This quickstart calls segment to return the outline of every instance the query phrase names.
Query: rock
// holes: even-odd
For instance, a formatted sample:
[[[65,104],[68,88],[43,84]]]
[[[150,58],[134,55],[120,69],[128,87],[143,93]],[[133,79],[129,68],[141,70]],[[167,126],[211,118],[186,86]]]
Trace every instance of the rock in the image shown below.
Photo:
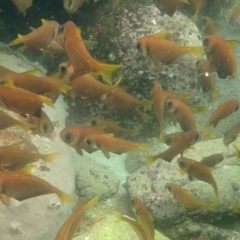
[[[117,193],[119,188],[120,180],[111,168],[100,164],[94,161],[87,157],[83,156],[79,157],[76,162],[76,192],[79,197],[86,197],[88,200],[99,194],[103,198],[107,198]]]
[[[176,232],[176,226],[183,226],[188,222],[193,223],[199,230],[197,231],[193,228],[182,228],[181,238],[173,233],[170,234],[171,239],[186,239],[187,235],[189,240],[199,235],[195,232],[200,232],[207,229],[201,224],[205,223],[208,226],[212,226],[208,232],[213,240],[224,239],[223,236],[231,236],[231,231],[227,229],[223,231],[225,234],[214,234],[219,231],[217,227],[219,223],[234,222],[239,222],[238,215],[233,213],[229,203],[232,199],[240,205],[239,199],[240,195],[239,191],[234,191],[232,187],[232,181],[240,185],[239,175],[240,165],[236,160],[232,149],[229,151],[223,144],[220,138],[215,140],[211,140],[198,142],[184,153],[184,157],[189,157],[199,161],[205,156],[215,153],[223,153],[224,159],[212,172],[218,186],[220,195],[220,202],[215,212],[203,209],[188,213],[183,207],[179,206],[174,198],[166,189],[166,185],[170,183],[175,183],[189,190],[190,195],[202,201],[210,203],[213,202],[215,197],[213,188],[209,184],[196,180],[190,182],[187,176],[181,178],[178,172],[178,167],[176,160],[179,156],[175,157],[171,163],[165,161],[160,159],[155,162],[149,167],[144,166],[127,178],[126,188],[130,196],[136,196],[142,200],[150,210],[156,222],[156,226],[160,225],[166,227],[171,233],[171,229]],[[240,139],[236,142],[240,144]]]

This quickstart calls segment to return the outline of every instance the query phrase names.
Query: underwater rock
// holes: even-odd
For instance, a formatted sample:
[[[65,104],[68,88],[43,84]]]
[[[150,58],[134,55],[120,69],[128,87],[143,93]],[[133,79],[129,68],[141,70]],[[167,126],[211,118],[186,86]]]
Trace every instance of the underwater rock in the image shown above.
[[[199,229],[199,235],[204,230],[203,223],[212,226],[213,231],[217,232],[217,226],[224,224],[227,232],[231,235],[231,231],[226,226],[226,222],[232,223],[239,221],[239,215],[233,213],[229,203],[230,201],[234,201],[240,206],[239,199],[240,195],[239,191],[234,191],[232,187],[232,182],[240,183],[239,175],[240,165],[236,159],[232,150],[223,145],[221,138],[215,140],[211,140],[198,142],[184,153],[184,157],[188,157],[199,161],[204,157],[214,153],[223,153],[225,159],[213,169],[212,173],[218,186],[220,197],[220,202],[216,209],[216,212],[203,209],[188,213],[184,208],[180,206],[166,188],[166,184],[174,183],[189,190],[191,196],[207,203],[212,203],[215,199],[214,191],[212,186],[201,181],[196,180],[190,181],[187,176],[181,177],[178,171],[179,168],[176,161],[180,156],[176,156],[171,163],[165,161],[160,159],[155,162],[149,167],[144,166],[127,178],[126,188],[130,196],[135,196],[143,200],[146,205],[153,215],[157,227],[159,225],[167,229],[176,227],[190,221],[194,223]],[[190,239],[197,236],[196,231],[187,228],[183,228],[181,235]],[[211,239],[215,240],[224,238],[213,237]],[[208,236],[218,236],[213,233]],[[240,144],[239,137],[236,144]],[[176,240],[181,238],[170,238]]]
[[[119,187],[120,181],[118,177],[111,168],[100,164],[96,162],[85,156],[80,156],[82,157],[78,157],[76,165],[76,194],[80,197],[85,197],[88,199],[90,199],[97,195],[101,195],[101,198],[106,198],[111,196],[117,193]]]

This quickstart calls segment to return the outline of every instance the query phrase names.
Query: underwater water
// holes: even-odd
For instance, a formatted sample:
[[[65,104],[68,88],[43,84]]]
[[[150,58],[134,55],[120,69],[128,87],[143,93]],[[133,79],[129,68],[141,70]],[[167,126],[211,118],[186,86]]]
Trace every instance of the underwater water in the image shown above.
[[[227,240],[240,239],[240,137],[240,112],[239,108],[240,94],[240,4],[239,0],[70,0],[14,0],[10,1],[0,0],[0,165],[0,240],[168,240]]]

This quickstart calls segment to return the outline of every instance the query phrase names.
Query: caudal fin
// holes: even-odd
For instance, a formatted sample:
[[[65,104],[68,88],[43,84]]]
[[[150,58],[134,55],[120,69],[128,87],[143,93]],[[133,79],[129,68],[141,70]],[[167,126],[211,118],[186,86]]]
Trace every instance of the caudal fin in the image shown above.
[[[20,122],[19,125],[25,132],[31,131],[29,130],[34,129],[37,127],[35,125],[26,123],[24,122]]]
[[[146,161],[146,165],[149,165],[156,161],[157,158],[154,156],[145,156]]]
[[[64,93],[67,94],[68,94],[69,91],[73,89],[71,86],[63,84],[64,85],[59,85],[58,90],[59,90]]]
[[[22,35],[18,34],[18,36],[15,40],[11,41],[8,45],[11,46],[23,43],[24,41],[24,37]]]
[[[201,58],[205,55],[204,51],[204,47],[202,46],[194,46],[189,48],[192,49],[190,51],[192,54],[199,58]]]
[[[64,192],[59,190],[57,193],[56,191],[56,193],[60,199],[62,204],[65,203],[70,203],[75,201],[75,198],[68,194]]]
[[[105,81],[111,85],[112,85],[112,78],[113,72],[122,67],[121,65],[117,65],[105,64],[101,64],[101,65],[100,69],[97,69],[97,70],[101,76],[105,79]]]
[[[54,104],[53,103],[52,99],[46,97],[41,95],[39,95],[40,98],[42,102],[53,108],[55,108]]]
[[[52,163],[55,159],[59,157],[61,153],[60,152],[56,152],[56,153],[47,154],[43,154],[41,155],[41,159],[45,160],[47,162]]]
[[[152,120],[152,117],[144,113],[138,109],[137,108],[133,111],[142,118],[144,122],[148,122],[148,121]]]
[[[151,101],[153,100],[144,100],[143,102],[143,106],[149,110],[151,110],[153,102]]]

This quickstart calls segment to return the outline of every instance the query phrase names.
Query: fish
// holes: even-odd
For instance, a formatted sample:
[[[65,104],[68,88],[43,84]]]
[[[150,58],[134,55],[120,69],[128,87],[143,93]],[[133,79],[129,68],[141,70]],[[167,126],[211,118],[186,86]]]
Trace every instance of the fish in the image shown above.
[[[30,8],[32,5],[33,0],[12,0],[12,1],[17,8],[19,12],[23,14],[23,16],[26,16],[26,12],[28,8]]]
[[[4,146],[0,147],[0,167],[4,168],[10,171],[13,171],[18,170],[22,168],[28,164],[31,163],[38,161],[40,159],[50,163],[60,156],[59,152],[48,154],[42,154],[34,153],[24,150],[21,149],[21,142],[20,144],[16,144],[8,146]]]
[[[133,136],[138,135],[140,128],[141,130],[142,125],[136,128],[132,129],[127,129],[119,126],[120,122],[106,120],[98,117],[96,118],[94,118],[91,123],[92,123],[93,126],[100,125],[101,125],[105,126],[104,131],[105,133],[112,134],[110,133],[115,134],[113,135],[117,137],[128,136],[128,135]]]
[[[187,133],[185,132],[173,132],[175,133],[168,134],[164,136],[165,142],[164,140],[165,144],[166,144],[170,146],[176,142],[180,139],[182,139],[182,137]]]
[[[85,211],[86,211],[91,208],[94,207],[99,200],[100,196],[98,195],[87,202],[85,199],[80,199],[75,207],[74,211],[70,216],[64,223],[60,229],[59,230],[54,240],[72,240],[74,235],[81,224],[84,216]]]
[[[217,202],[211,203],[209,204],[201,201],[190,196],[188,190],[179,186],[175,184],[169,184],[167,187],[169,192],[173,194],[174,198],[175,198],[179,205],[183,206],[188,212],[192,212],[197,210],[201,208],[205,208],[212,211],[215,211],[218,204]]]
[[[135,197],[131,197],[130,202],[130,204],[131,208],[135,215],[137,223],[139,223],[145,232],[154,239],[155,239],[155,234],[154,229],[153,218],[144,204],[139,198]]]
[[[15,73],[17,72],[12,71],[12,70],[0,65],[0,77],[6,74]]]
[[[84,105],[94,102],[99,99],[101,99],[102,95],[109,93],[113,90],[113,86],[104,84],[102,83],[90,74],[85,74],[75,78],[71,81],[70,82],[71,87],[72,85],[72,90],[70,91],[70,95],[72,98],[77,100],[79,104]]]
[[[0,112],[0,130],[2,130],[11,127],[15,126],[19,126],[26,132],[30,131],[30,130],[35,128],[35,125],[20,121],[12,117],[2,110]]]
[[[207,60],[203,59],[199,59],[196,63],[196,65],[198,76],[198,82],[201,86],[203,92],[206,92],[211,91],[212,93],[212,98],[214,99],[219,96],[219,92],[216,88],[214,80],[210,73],[209,68],[209,63]]]
[[[178,122],[180,125],[182,130],[186,132],[194,129],[197,129],[197,125],[196,120],[194,116],[188,107],[183,103],[182,102],[175,99],[169,99],[166,104],[167,106],[168,111],[172,117],[174,121]]]
[[[229,40],[227,41],[217,35],[209,35],[204,38],[203,42],[203,46],[205,46],[205,52],[209,61],[210,65],[210,72],[216,72],[219,78],[224,79],[228,77],[233,80],[236,76],[237,72],[237,61],[233,51],[232,52],[231,46],[237,45],[236,44],[240,41],[234,40]]]
[[[67,21],[63,26],[64,47],[69,59],[69,61],[72,65],[74,69],[75,74],[82,75],[93,71],[97,72],[102,76],[105,81],[112,85],[112,78],[113,72],[114,72],[122,67],[121,65],[117,65],[105,64],[98,61],[91,56],[87,50],[85,45],[81,36],[81,32],[72,21]]]
[[[224,133],[223,144],[227,146],[236,140],[237,137],[240,132],[240,121],[239,121],[230,128],[227,130],[228,131]]]
[[[79,126],[67,127],[63,129],[60,133],[60,136],[63,142],[64,142],[71,147],[74,148],[79,155],[83,155],[82,149],[90,153],[96,150],[87,144],[86,144],[84,140],[90,134],[106,134],[102,131],[104,130],[104,126],[98,125],[100,126],[89,127],[91,126]]]
[[[28,118],[28,123],[32,124],[36,127],[30,131],[34,134],[37,134],[45,136],[47,136],[51,135],[54,131],[54,126],[52,122],[45,112],[42,109],[41,112],[41,118],[39,118],[29,115]]]
[[[10,198],[14,198],[19,201],[23,201],[27,199],[43,195],[55,193],[60,199],[62,204],[65,203],[70,203],[76,201],[73,197],[66,193],[60,190],[49,183],[40,178],[33,175],[28,174],[20,172],[12,171],[4,172],[0,173],[0,199],[6,206],[10,206]]]
[[[205,125],[204,129],[202,133],[202,137],[208,137],[213,135],[213,133],[209,131],[209,128],[212,124],[214,128],[215,128],[220,121],[226,118],[230,115],[238,110],[239,106],[239,101],[236,99],[232,99],[220,104],[213,112],[208,119]]]
[[[15,87],[12,83],[13,82],[7,82],[4,86],[0,86],[0,105],[7,110],[13,111],[21,115],[24,115],[29,114],[37,117],[41,117],[41,109],[42,103],[44,103],[53,108],[54,108],[54,106],[52,100],[44,96],[35,94],[24,89]]]
[[[18,34],[18,37],[14,40],[9,43],[9,46],[11,46],[19,44],[23,44],[28,48],[33,51],[36,51],[47,52],[47,48],[49,44],[50,44],[52,40],[57,34],[60,27],[59,23],[55,21],[49,21],[42,19],[42,25],[33,31],[26,35],[22,35]]]
[[[200,161],[198,162],[210,168],[215,167],[218,163],[222,162],[224,158],[223,154],[217,153],[219,154],[215,154],[205,157]]]
[[[203,24],[202,31],[204,36],[212,35],[216,35],[218,34],[218,30],[216,25],[212,18],[211,18],[207,16],[205,17],[204,17],[202,22]]]
[[[177,160],[178,166],[179,166],[181,170],[180,171],[181,175],[187,173],[189,180],[191,181],[195,178],[199,180],[207,183],[211,185],[214,189],[216,196],[216,201],[219,201],[219,193],[218,188],[216,182],[214,178],[209,170],[209,168],[201,163],[198,162],[192,159],[184,157],[182,157]]]
[[[72,15],[77,12],[78,12],[79,9],[84,3],[90,1],[88,0],[63,0],[63,4],[64,8],[68,14]]]
[[[240,151],[236,144],[231,145],[233,146],[236,153],[236,159],[239,160],[240,156]]]
[[[189,4],[189,1],[187,0],[153,0],[154,3],[156,7],[160,10],[161,14],[162,15],[166,14],[171,17],[172,17],[178,8],[181,3],[184,3]]]
[[[171,162],[176,155],[181,154],[181,158],[182,156],[184,151],[188,148],[194,144],[199,140],[200,136],[197,130],[193,130],[186,132],[186,134],[180,139],[174,143],[165,151],[156,155],[150,156],[146,156],[146,164],[149,165],[151,164],[158,159],[162,159],[168,162]]]
[[[165,104],[164,100],[162,87],[160,83],[156,81],[155,80],[152,90],[152,94],[153,108],[159,124],[160,128],[159,140],[162,142],[164,142],[164,120],[163,122],[164,114],[164,108]]]
[[[7,74],[3,76],[0,77],[0,84],[3,85],[9,81],[10,79],[16,87],[25,89],[25,90],[38,94],[42,94],[58,90],[66,94],[72,89],[72,87],[68,85],[65,84],[62,80],[58,80],[50,77],[39,77],[32,74],[24,73],[15,73],[11,74]]]
[[[175,43],[162,38],[162,33],[160,32],[161,37],[158,37],[158,33],[154,35],[149,35],[139,38],[136,47],[138,52],[144,57],[148,58],[149,59],[154,63],[155,67],[159,67],[163,64],[164,65],[173,64],[178,58],[184,54],[192,54],[198,57],[202,57],[203,55],[203,50],[204,50],[203,46],[196,46],[190,47],[178,45]]]
[[[230,11],[229,16],[229,24],[234,24],[235,20],[240,16],[240,3],[239,3]]]
[[[111,110],[113,110],[117,111],[121,113],[132,113],[136,108],[141,107],[139,106],[145,107],[150,110],[152,106],[152,101],[150,100],[140,100],[135,98],[129,94],[127,93],[119,87],[114,87],[110,93],[105,93],[101,98],[107,105]]]
[[[130,152],[137,149],[142,150],[147,150],[149,146],[142,144],[128,141],[105,134],[106,135],[100,134],[90,134],[85,137],[85,143],[90,147],[96,149],[101,150],[105,157],[109,160],[110,156],[109,152],[111,152],[119,155],[123,153]]]
[[[232,201],[230,201],[230,205],[232,208],[234,213],[236,213],[240,214],[240,207],[236,202]]]
[[[139,240],[154,240],[151,236],[147,234],[139,223],[133,219],[129,218],[128,216],[124,216],[117,212],[114,212],[114,217],[115,215],[116,219],[120,221],[124,221],[128,223],[133,229],[136,233],[138,237]]]

